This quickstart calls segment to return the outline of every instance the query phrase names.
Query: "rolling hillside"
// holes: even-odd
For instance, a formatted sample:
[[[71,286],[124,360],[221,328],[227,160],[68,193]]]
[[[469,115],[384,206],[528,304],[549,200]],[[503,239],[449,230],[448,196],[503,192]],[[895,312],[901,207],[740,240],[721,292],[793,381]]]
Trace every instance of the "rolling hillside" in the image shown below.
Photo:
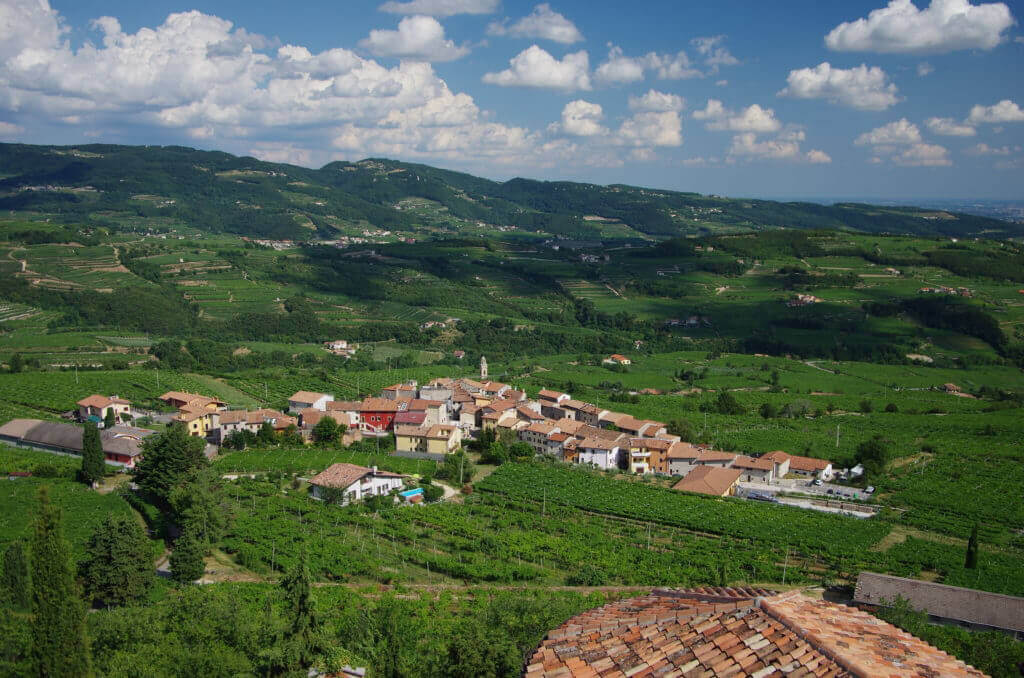
[[[868,232],[1003,238],[1024,234],[1023,227],[998,220],[945,211],[850,204],[824,205],[727,198],[619,185],[604,186],[566,182],[544,182],[518,178],[502,183],[432,167],[381,159],[331,163],[317,170],[180,147],[90,145],[71,147],[0,144],[0,210],[58,213],[70,222],[117,227],[136,217],[162,218],[207,232],[305,240],[326,239],[376,228],[417,236],[518,230],[526,234],[592,239],[658,239],[690,235],[704,236],[782,227],[844,229]]]

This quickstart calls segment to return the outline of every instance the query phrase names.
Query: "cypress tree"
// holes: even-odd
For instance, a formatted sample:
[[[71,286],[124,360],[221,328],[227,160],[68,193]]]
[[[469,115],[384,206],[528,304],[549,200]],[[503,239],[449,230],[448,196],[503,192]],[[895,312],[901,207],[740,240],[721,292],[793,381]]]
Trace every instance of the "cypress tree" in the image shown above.
[[[204,545],[195,535],[192,530],[186,529],[175,543],[174,548],[169,559],[170,568],[172,579],[181,584],[187,584],[196,581],[204,574],[205,568],[204,560],[205,550]]]
[[[965,569],[976,569],[978,562],[978,523],[975,523],[972,530],[967,546],[965,565]]]
[[[80,565],[80,571],[84,584],[87,599],[104,606],[122,605],[144,599],[148,594],[154,580],[153,554],[146,536],[139,524],[129,516],[120,514],[110,514],[91,536],[86,547],[86,556]]]
[[[143,445],[143,459],[136,468],[135,481],[143,490],[166,504],[173,489],[185,481],[189,472],[195,469],[201,468],[207,464],[203,454],[204,444],[202,440],[188,435],[182,424],[172,424],[164,433],[148,438]]]
[[[87,422],[84,429],[83,440],[82,461],[80,477],[83,482],[91,486],[102,478],[105,472],[105,460],[99,433],[95,423]]]
[[[42,678],[58,677],[75,678],[92,676],[88,638],[85,632],[86,609],[81,600],[74,573],[70,549],[62,533],[60,510],[51,504],[47,486],[42,486],[39,495],[40,502],[30,546],[33,582],[32,591],[32,608],[33,616],[31,624],[34,673]]]
[[[108,429],[112,427],[116,424],[116,415],[113,407],[109,407],[106,411],[104,418],[104,428]]]
[[[320,639],[320,621],[311,592],[311,579],[308,567],[306,550],[303,545],[298,560],[281,581],[286,606],[285,651],[292,670],[310,666],[318,653],[322,650]]]
[[[4,597],[17,609],[28,610],[31,606],[31,578],[29,565],[24,543],[20,539],[11,543],[4,552],[2,576],[0,583]]]

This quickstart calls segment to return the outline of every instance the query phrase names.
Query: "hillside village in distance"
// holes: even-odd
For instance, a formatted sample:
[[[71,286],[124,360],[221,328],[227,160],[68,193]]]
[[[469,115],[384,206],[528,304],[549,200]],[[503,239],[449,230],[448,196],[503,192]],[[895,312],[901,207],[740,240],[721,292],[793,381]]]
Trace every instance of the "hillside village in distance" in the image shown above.
[[[387,386],[378,395],[355,401],[336,400],[332,394],[300,390],[289,397],[287,413],[272,409],[232,410],[221,399],[170,390],[157,398],[178,411],[162,416],[164,423],[181,423],[189,435],[207,441],[206,456],[214,456],[219,448],[244,449],[247,435],[253,439],[263,428],[308,444],[317,440],[317,428],[326,418],[333,422],[343,446],[365,440],[389,440],[396,456],[440,462],[463,448],[463,443],[485,436],[529,445],[536,457],[603,470],[678,478],[672,489],[714,496],[739,496],[762,501],[778,501],[775,493],[793,491],[860,499],[861,489],[823,485],[830,480],[860,477],[863,468],[835,469],[829,460],[789,454],[781,449],[756,457],[717,450],[706,444],[692,444],[669,432],[665,422],[641,419],[572,398],[569,394],[543,388],[533,400],[523,391],[489,378],[486,356],[481,358],[479,378],[437,378],[422,386],[413,381]],[[156,431],[132,425],[138,417],[153,415],[135,411],[131,402],[119,397],[94,394],[80,400],[72,416],[82,422],[106,423],[100,437],[108,464],[131,470],[141,460],[144,440]],[[341,503],[374,495],[396,493],[395,500],[420,501],[419,493],[397,495],[403,486],[398,474],[337,463],[311,480],[315,499],[330,489]],[[0,441],[25,447],[80,455],[83,429],[74,425],[18,418],[0,427]],[[804,507],[863,516],[874,515],[864,507],[820,502]],[[630,358],[612,353],[603,362],[628,366]],[[329,342],[328,351],[353,350],[342,342]]]

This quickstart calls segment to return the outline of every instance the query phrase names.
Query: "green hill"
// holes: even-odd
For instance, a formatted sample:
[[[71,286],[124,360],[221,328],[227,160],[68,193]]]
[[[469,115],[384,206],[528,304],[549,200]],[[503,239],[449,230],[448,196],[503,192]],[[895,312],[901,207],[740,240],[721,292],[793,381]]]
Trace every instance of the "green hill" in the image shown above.
[[[807,229],[822,228],[925,235],[1008,237],[1024,233],[1022,226],[987,218],[942,211],[849,204],[824,205],[727,198],[619,185],[604,186],[567,182],[545,182],[518,178],[502,183],[432,167],[383,159],[331,163],[318,170],[181,147],[90,145],[67,147],[0,144],[0,209],[57,213],[67,221],[114,227],[134,217],[167,218],[206,232],[304,240],[328,239],[367,227],[413,234],[458,234],[483,223],[485,230],[512,227],[527,233],[589,239],[658,238],[749,231],[780,227]]]

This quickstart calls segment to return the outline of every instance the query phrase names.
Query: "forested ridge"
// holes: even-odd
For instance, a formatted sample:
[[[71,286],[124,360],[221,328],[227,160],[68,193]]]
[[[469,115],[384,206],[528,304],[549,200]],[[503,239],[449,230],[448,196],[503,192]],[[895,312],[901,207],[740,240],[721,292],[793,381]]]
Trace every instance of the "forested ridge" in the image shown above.
[[[659,238],[683,235],[708,235],[715,228],[758,230],[769,228],[842,228],[879,233],[1005,237],[1021,234],[1021,226],[988,218],[907,207],[894,208],[855,204],[824,205],[739,199],[617,185],[538,181],[520,178],[498,182],[432,167],[383,159],[331,163],[318,170],[266,162],[252,158],[180,147],[93,145],[66,147],[0,144],[0,162],[6,173],[0,181],[0,209],[54,212],[70,221],[105,225],[104,212],[128,210],[143,217],[169,217],[205,231],[294,239],[328,238],[335,234],[338,221],[369,224],[379,228],[415,231],[419,224],[414,215],[394,207],[402,199],[419,198],[436,202],[453,217],[570,237],[601,238],[600,228],[586,217],[596,216],[626,225],[638,234]]]

